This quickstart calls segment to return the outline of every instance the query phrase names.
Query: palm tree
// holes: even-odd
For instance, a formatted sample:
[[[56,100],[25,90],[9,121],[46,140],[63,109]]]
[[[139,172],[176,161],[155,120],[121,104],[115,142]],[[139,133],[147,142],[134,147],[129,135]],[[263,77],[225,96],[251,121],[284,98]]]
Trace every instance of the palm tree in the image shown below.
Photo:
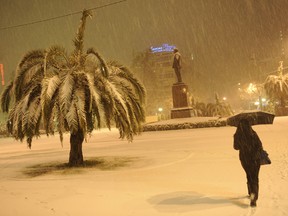
[[[93,129],[99,129],[103,123],[110,129],[113,123],[119,130],[120,138],[126,138],[131,142],[134,135],[139,134],[142,129],[141,125],[145,117],[143,107],[145,96],[145,89],[127,68],[115,62],[110,62],[106,63],[102,57],[92,48],[88,49],[86,53],[83,52],[83,42],[86,18],[91,15],[90,11],[84,10],[82,16],[80,24],[74,42],[74,50],[69,56],[63,47],[57,46],[53,46],[46,50],[34,50],[28,53],[23,57],[16,70],[16,77],[6,88],[1,97],[1,107],[4,112],[9,112],[7,127],[8,131],[18,140],[22,141],[26,138],[28,146],[31,147],[33,137],[40,135],[39,130],[42,124],[47,135],[53,135],[56,131],[59,133],[61,142],[63,141],[63,133],[70,132],[70,147],[69,166],[77,166],[83,164],[82,142]],[[9,110],[9,106],[11,95],[14,99],[14,106]]]
[[[208,103],[206,107],[207,111],[207,115],[210,116],[229,116],[233,114],[233,112],[229,104],[228,104],[224,102],[219,99],[219,96],[216,92],[215,95],[215,104],[211,103]]]
[[[285,107],[285,100],[287,99],[288,93],[288,77],[287,75],[283,75],[283,61],[279,61],[280,64],[278,68],[278,74],[276,75],[269,75],[266,79],[264,83],[264,88],[268,97],[270,97],[270,99],[275,100],[280,102],[280,107]]]

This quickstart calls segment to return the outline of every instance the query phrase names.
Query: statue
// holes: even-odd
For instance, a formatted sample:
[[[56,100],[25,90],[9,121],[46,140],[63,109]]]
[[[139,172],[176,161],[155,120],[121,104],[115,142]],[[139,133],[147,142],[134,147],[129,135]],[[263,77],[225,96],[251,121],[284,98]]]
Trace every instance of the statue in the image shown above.
[[[181,70],[181,65],[182,61],[181,56],[177,48],[176,48],[172,51],[174,52],[174,56],[172,68],[174,68],[175,73],[177,77],[177,81],[178,83],[182,83]]]

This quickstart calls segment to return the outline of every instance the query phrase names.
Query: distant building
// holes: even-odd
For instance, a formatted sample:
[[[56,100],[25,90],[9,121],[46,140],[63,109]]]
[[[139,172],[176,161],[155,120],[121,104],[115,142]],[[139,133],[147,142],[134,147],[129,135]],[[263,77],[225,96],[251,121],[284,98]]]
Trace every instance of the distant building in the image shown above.
[[[167,94],[167,89],[169,89],[169,94],[172,92],[170,92],[172,84],[176,81],[176,77],[174,73],[174,71],[172,67],[173,55],[173,50],[176,46],[165,44],[164,44],[160,47],[152,47],[150,48],[151,52],[151,59],[153,67],[153,73],[155,73],[155,77],[161,84],[161,91],[165,94]]]
[[[173,105],[172,102],[172,85],[177,81],[175,73],[172,67],[174,45],[163,44],[160,46],[154,46],[145,52],[141,53],[135,57],[134,62],[134,67],[136,69],[138,76],[145,86],[147,92],[146,113],[148,115],[160,115],[165,119],[170,118],[170,111]],[[183,77],[184,82],[189,82],[185,78],[185,68],[187,68],[187,64],[183,64]]]

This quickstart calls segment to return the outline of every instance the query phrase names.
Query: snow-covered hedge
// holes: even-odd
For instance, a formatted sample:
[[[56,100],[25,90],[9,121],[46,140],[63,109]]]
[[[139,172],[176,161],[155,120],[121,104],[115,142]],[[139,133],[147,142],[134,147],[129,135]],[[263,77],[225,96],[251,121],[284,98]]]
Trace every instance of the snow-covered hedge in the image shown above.
[[[194,123],[196,122],[191,123],[187,122],[186,123],[168,124],[161,124],[151,125],[147,124],[143,126],[143,131],[160,131],[169,130],[188,129],[200,128],[213,127],[219,127],[226,126],[227,124],[226,120],[211,120],[209,121],[204,122],[200,122]]]
[[[9,136],[8,131],[7,133],[6,123],[0,123],[0,137],[4,137]]]

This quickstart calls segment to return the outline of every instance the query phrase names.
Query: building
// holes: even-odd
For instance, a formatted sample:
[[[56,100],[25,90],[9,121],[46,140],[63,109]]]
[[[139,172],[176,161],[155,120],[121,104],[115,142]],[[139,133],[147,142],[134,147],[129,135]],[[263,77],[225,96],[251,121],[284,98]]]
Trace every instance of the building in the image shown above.
[[[161,116],[161,119],[166,119],[170,118],[170,111],[173,106],[172,95],[172,85],[177,81],[175,73],[172,67],[173,59],[173,51],[176,46],[167,44],[163,44],[160,46],[156,46],[150,47],[150,49],[142,53],[135,57],[134,62],[134,68],[137,73],[139,78],[145,86],[147,94],[146,109],[146,115],[157,115]],[[183,68],[184,81],[186,82],[185,75],[185,70],[186,72],[189,65],[186,63],[190,61],[185,61]]]

